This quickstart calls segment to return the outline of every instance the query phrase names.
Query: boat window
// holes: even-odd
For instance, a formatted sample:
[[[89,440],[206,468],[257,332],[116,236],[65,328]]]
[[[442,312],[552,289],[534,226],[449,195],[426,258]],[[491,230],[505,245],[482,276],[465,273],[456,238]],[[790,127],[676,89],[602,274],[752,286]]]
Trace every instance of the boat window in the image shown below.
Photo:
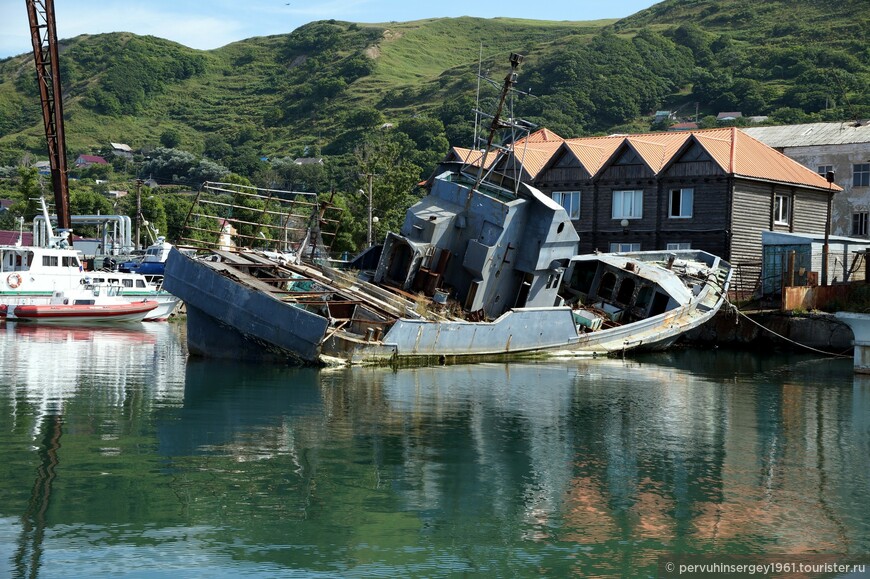
[[[602,276],[597,295],[600,297],[607,300],[612,298],[617,279],[615,274],[611,272],[607,272]]]
[[[133,280],[128,279],[124,279],[123,282],[123,286],[126,287],[133,287]]]
[[[653,301],[652,307],[650,311],[650,316],[654,316],[663,313],[667,310],[667,306],[669,301],[669,296],[660,292],[656,292]]]
[[[575,264],[569,287],[585,294],[589,294],[594,280],[597,267],[595,263],[586,263],[583,262]]]
[[[44,255],[42,261],[42,265],[48,267],[57,267],[59,262],[57,256]]]
[[[635,289],[635,281],[630,278],[625,278],[620,285],[616,300],[618,302],[624,304],[629,304]]]
[[[136,280],[136,287],[139,288],[145,288],[146,286],[145,281],[143,280]]]
[[[636,307],[645,308],[648,306],[652,297],[652,287],[647,285],[643,285],[638,292],[636,303]]]
[[[69,256],[62,256],[62,265],[65,267],[78,267],[78,262],[76,258]]]

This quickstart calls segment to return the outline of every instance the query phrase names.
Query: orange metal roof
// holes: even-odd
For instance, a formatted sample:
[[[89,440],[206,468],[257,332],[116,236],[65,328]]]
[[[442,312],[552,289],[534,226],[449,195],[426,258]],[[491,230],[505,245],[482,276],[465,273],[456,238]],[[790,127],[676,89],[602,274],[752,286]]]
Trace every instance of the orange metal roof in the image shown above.
[[[580,139],[572,139],[564,141],[566,146],[589,173],[591,175],[595,175],[623,142],[623,137],[598,137],[600,138]]]
[[[742,177],[837,191],[842,191],[841,187],[828,183],[824,177],[734,127],[675,132],[664,132],[565,139],[546,129],[541,129],[514,143],[512,150],[506,153],[490,153],[486,163],[488,168],[498,159],[505,166],[513,158],[521,160],[526,172],[533,180],[551,160],[559,149],[564,146],[569,150],[591,175],[595,176],[623,144],[628,144],[656,174],[661,172],[690,139],[694,139],[726,173]],[[471,164],[479,162],[481,151],[453,147],[451,153]]]
[[[483,151],[474,149],[470,149],[458,147],[452,147],[448,158],[454,158],[461,161],[466,164],[474,166],[479,166]],[[499,153],[491,151],[487,156],[485,164],[487,169],[488,168],[493,165],[499,157]]]
[[[625,139],[630,145],[648,165],[654,174],[658,174],[665,165],[672,159],[674,155],[688,138],[688,133],[666,133],[655,133],[627,136]]]
[[[736,127],[678,132],[667,132],[568,139],[564,143],[590,173],[595,176],[623,143],[628,143],[656,174],[666,167],[690,138],[694,138],[726,173],[741,177],[842,191],[836,184],[828,184],[824,177],[750,136]]]
[[[506,166],[510,163],[512,159],[518,159],[522,164],[526,172],[531,178],[535,178],[562,145],[564,140],[559,137],[559,140],[543,141],[525,143],[520,141],[515,144],[512,150],[508,155],[510,155],[509,159],[505,161]]]
[[[517,145],[527,142],[530,143],[555,142],[562,143],[565,139],[548,129],[544,128],[529,134],[526,138],[516,140]]]

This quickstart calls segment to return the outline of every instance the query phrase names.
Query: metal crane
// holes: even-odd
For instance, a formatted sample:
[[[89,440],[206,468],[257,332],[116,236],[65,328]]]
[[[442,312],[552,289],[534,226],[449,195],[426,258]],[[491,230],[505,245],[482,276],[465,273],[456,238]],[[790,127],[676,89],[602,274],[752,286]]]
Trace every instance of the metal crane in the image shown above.
[[[44,124],[45,133],[48,149],[54,195],[59,229],[71,230],[71,223],[63,113],[61,82],[59,67],[56,26],[53,0],[25,0],[27,8]]]

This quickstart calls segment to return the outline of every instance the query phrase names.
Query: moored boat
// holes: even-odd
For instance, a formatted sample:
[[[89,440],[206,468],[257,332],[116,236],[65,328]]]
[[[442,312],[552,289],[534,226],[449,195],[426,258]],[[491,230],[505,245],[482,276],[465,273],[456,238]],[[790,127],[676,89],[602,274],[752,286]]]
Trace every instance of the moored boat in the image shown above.
[[[18,321],[60,324],[79,324],[135,322],[143,321],[147,314],[159,306],[156,301],[150,300],[130,302],[120,297],[120,287],[108,285],[91,285],[74,292],[55,292],[48,304],[26,304],[16,305],[8,314]]]
[[[0,245],[0,303],[8,306],[10,318],[15,305],[44,305],[50,302],[55,292],[73,292],[88,284],[111,284],[119,287],[119,297],[130,303],[140,302],[144,299],[157,302],[159,306],[146,314],[146,321],[165,320],[174,312],[180,302],[179,298],[153,284],[140,274],[125,272],[85,271],[83,263],[78,252],[67,244],[63,236],[56,236],[49,230],[46,246]],[[43,208],[45,223],[49,223],[46,209]]]

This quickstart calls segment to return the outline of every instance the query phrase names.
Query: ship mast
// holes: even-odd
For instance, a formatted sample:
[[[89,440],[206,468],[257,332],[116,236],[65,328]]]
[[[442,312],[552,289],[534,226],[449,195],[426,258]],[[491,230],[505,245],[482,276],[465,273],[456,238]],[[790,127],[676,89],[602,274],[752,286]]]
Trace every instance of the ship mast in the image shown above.
[[[495,135],[500,130],[512,125],[509,123],[504,123],[501,119],[501,114],[507,97],[517,80],[518,75],[517,71],[524,58],[522,55],[515,53],[510,53],[510,70],[504,78],[504,82],[495,113],[492,118],[485,148],[480,159],[480,164],[478,174],[474,185],[469,192],[469,197],[466,205],[470,202],[471,196],[477,189],[483,179],[487,157],[492,147]]]
[[[71,230],[71,219],[69,205],[69,192],[67,171],[62,98],[55,19],[53,0],[26,0],[43,117],[59,229]]]

